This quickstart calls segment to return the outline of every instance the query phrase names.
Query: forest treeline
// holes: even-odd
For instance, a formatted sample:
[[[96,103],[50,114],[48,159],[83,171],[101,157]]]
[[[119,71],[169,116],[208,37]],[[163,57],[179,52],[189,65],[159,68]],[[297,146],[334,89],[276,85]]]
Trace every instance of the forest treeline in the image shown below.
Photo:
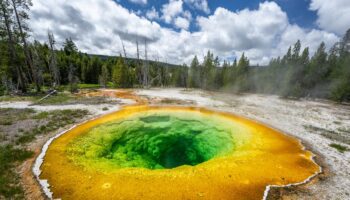
[[[145,40],[145,50],[141,60],[137,41],[137,59],[126,58],[125,48],[123,47],[124,55],[113,57],[90,55],[80,52],[72,39],[68,38],[60,50],[56,48],[54,36],[50,31],[47,35],[47,43],[42,43],[35,41],[31,42],[29,35],[30,31],[27,25],[29,4],[26,0],[0,0],[0,94],[39,92],[44,88],[59,88],[66,85],[73,92],[77,90],[79,83],[92,84],[98,84],[102,87],[131,88],[172,87],[200,88],[207,90],[218,90],[228,92],[245,93],[243,92],[256,93],[275,94],[287,97],[307,97],[328,98],[340,101],[350,101],[350,29],[344,36],[342,40],[333,45],[330,51],[326,51],[325,43],[321,43],[314,55],[309,55],[309,48],[301,49],[302,44],[298,41],[290,47],[284,56],[272,59],[268,66],[251,66],[249,60],[244,54],[238,59],[231,63],[227,61],[222,62],[209,51],[201,63],[196,55],[190,65],[171,65],[157,61],[150,61],[147,57],[147,45]]]

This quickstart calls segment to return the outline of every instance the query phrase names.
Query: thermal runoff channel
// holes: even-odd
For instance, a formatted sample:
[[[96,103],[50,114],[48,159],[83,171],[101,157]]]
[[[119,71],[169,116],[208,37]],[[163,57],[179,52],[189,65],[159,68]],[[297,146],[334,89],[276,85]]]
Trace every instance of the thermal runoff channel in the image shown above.
[[[201,197],[207,199],[235,199],[243,196],[247,199],[261,199],[267,185],[283,185],[300,182],[318,172],[319,168],[312,160],[312,154],[304,150],[298,141],[265,126],[230,114],[222,113],[199,108],[136,106],[132,106],[81,125],[69,131],[54,141],[48,149],[42,168],[43,173],[40,178],[48,180],[55,198],[70,199],[83,199],[87,197],[94,199],[181,199],[185,197],[189,199],[197,199]]]

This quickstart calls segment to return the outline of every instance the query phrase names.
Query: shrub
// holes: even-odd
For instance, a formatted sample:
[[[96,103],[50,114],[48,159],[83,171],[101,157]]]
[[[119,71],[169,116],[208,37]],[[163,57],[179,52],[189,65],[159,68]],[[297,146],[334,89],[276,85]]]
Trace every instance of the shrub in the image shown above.
[[[344,153],[344,152],[350,150],[348,148],[342,145],[333,143],[329,145],[329,146],[334,148],[339,151],[339,152]]]

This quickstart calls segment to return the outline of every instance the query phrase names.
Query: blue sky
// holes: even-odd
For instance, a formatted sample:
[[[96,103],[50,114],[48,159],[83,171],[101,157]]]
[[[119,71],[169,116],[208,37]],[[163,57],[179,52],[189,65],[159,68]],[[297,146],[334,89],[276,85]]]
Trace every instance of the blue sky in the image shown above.
[[[139,0],[33,0],[29,24],[33,34],[33,38],[43,42],[47,42],[47,30],[53,31],[59,49],[66,38],[72,38],[81,51],[93,54],[118,55],[123,52],[122,43],[124,44],[129,57],[136,57],[136,43],[147,43],[148,53],[150,59],[177,64],[189,64],[196,54],[201,60],[208,50],[212,52],[222,61],[227,60],[231,62],[235,58],[239,57],[244,53],[248,56],[252,64],[266,64],[273,58],[284,55],[289,47],[300,40],[302,44],[302,48],[309,47],[311,55],[315,52],[321,42],[325,42],[328,49],[334,45],[350,27],[350,0],[272,0],[268,1],[252,0]]]

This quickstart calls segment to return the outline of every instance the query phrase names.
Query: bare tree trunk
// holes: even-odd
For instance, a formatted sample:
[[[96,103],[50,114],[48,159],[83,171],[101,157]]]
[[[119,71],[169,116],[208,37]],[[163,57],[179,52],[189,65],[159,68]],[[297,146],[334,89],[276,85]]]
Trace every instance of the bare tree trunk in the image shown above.
[[[123,40],[120,38],[123,50],[125,60],[127,57],[126,51]]]
[[[143,87],[149,88],[147,87],[149,87],[148,83],[149,79],[148,75],[149,75],[148,57],[147,50],[147,41],[145,38],[145,60],[143,64]]]
[[[35,69],[34,73],[36,77],[37,84],[39,85],[39,89],[40,88],[43,82],[43,77],[42,72],[43,74],[41,67],[39,67],[40,65],[40,59],[37,49],[34,47],[32,51],[33,53],[33,66],[35,66],[34,71]]]
[[[20,33],[20,35],[22,42],[24,46],[24,51],[27,65],[31,72],[31,77],[35,83],[36,85],[36,90],[39,92],[41,88],[40,87],[39,81],[37,79],[36,74],[36,70],[35,70],[33,65],[32,58],[25,36],[22,26],[21,19],[20,21],[19,15],[17,9],[17,5],[15,0],[11,0],[12,2],[13,7],[16,19]]]
[[[159,63],[160,63],[159,55],[157,53],[155,60],[157,68],[157,74],[156,79],[158,79],[159,85],[159,86],[163,87],[162,72],[161,68],[162,68]],[[153,85],[153,81],[152,80],[151,85]]]
[[[8,45],[10,52],[10,64],[11,66],[15,66],[17,75],[18,83],[19,86],[22,92],[25,93],[27,92],[26,82],[25,77],[23,73],[22,67],[17,63],[15,61],[18,59],[14,45],[13,35],[12,34],[10,22],[9,15],[5,6],[5,2],[3,1],[1,1],[1,9],[3,14],[6,30],[8,37]]]
[[[70,92],[73,93],[77,92],[78,88],[78,80],[76,76],[75,75],[75,68],[70,62],[69,69],[68,77],[70,88]]]
[[[137,52],[137,59],[139,62],[140,59],[139,46],[138,40],[136,40]]]
[[[137,69],[138,69],[140,69],[140,70],[141,71],[138,71],[137,77],[138,79],[139,85],[142,85],[143,87],[143,71],[142,67],[141,69],[140,68],[140,56],[139,43],[137,38],[136,42],[137,54]]]
[[[54,36],[52,33],[48,32],[49,43],[50,49],[50,55],[49,68],[53,77],[54,80],[52,86],[55,87],[59,86],[60,84],[60,79],[59,70],[57,66],[57,60],[55,51],[54,47],[55,43]]]

